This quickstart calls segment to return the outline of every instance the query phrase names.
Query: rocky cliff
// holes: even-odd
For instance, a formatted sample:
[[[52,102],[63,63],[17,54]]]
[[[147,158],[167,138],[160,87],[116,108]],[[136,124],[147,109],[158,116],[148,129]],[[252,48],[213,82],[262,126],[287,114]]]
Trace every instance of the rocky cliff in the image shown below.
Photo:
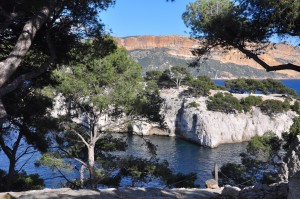
[[[250,113],[242,113],[228,114],[219,112],[207,111],[206,104],[207,97],[201,97],[197,98],[180,96],[184,88],[183,88],[181,90],[175,89],[161,90],[161,97],[167,100],[165,102],[160,114],[164,115],[167,128],[164,132],[170,136],[177,136],[208,147],[216,147],[221,144],[241,142],[250,140],[254,135],[263,135],[265,132],[270,130],[274,132],[280,137],[282,132],[288,131],[293,122],[293,118],[296,116],[296,112],[289,111],[285,113],[281,113],[271,117],[262,113],[259,108],[254,107]],[[152,130],[151,125],[147,125],[147,128],[140,128],[143,135],[156,134],[156,131]],[[199,107],[193,107],[189,104],[192,102],[196,102]],[[248,96],[246,95],[234,94],[239,98]],[[263,96],[266,98],[274,98],[278,99],[280,97],[275,97]],[[153,125],[153,129],[157,129],[157,127]],[[159,134],[163,134],[160,131]]]
[[[200,45],[197,41],[184,36],[135,36],[137,37],[116,38],[117,43],[121,46],[126,48],[131,56],[144,67],[144,71],[151,70],[162,70],[166,69],[171,65],[186,65],[195,58],[190,51]],[[236,50],[231,50],[227,52],[224,52],[220,49],[212,52],[208,60],[199,67],[200,72],[193,70],[191,72],[197,75],[202,74],[208,75],[213,78],[231,78],[245,76],[245,77],[262,78],[268,77],[279,78],[299,78],[300,76],[298,72],[288,70],[280,71],[277,73],[268,73],[259,65],[251,59],[247,59],[243,54]],[[265,61],[271,65],[276,65],[289,62],[300,65],[300,61],[298,58],[300,55],[300,51],[299,47],[294,47],[288,44],[270,44],[267,48],[265,53],[259,56]],[[237,74],[236,70],[241,70],[241,72]],[[221,64],[221,67],[215,67]]]

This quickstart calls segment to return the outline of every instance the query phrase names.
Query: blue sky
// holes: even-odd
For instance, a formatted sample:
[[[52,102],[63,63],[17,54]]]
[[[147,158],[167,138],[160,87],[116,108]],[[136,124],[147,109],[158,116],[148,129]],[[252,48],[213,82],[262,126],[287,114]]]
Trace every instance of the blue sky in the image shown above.
[[[189,31],[184,24],[181,15],[185,11],[186,5],[190,2],[194,2],[191,0],[177,0],[174,2],[166,2],[166,0],[116,0],[116,3],[114,7],[110,7],[107,11],[101,13],[100,17],[106,26],[106,31],[111,30],[113,36],[120,37],[143,35],[154,35],[158,36],[163,35],[184,35],[188,36]]]

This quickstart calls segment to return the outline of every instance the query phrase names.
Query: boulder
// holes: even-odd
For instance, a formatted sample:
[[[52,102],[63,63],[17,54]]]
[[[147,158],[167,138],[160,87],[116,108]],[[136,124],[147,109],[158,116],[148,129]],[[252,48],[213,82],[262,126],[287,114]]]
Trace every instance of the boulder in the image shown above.
[[[17,199],[15,197],[8,193],[7,193],[3,195],[0,195],[0,199]]]
[[[219,188],[218,183],[215,179],[210,179],[206,181],[205,180],[205,184],[206,188],[211,189],[218,189]]]
[[[223,190],[222,193],[223,196],[229,196],[231,198],[238,198],[239,194],[239,192],[242,190],[238,187],[231,186],[229,185],[225,185]]]

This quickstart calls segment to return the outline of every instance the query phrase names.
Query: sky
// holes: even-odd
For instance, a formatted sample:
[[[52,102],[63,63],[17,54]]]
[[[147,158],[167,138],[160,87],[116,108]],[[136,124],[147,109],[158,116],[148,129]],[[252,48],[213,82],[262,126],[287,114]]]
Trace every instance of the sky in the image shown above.
[[[189,36],[190,31],[185,25],[182,19],[182,15],[185,10],[187,5],[191,2],[195,2],[197,0],[175,0],[174,2],[163,0],[116,0],[116,4],[100,14],[100,18],[105,25],[106,31],[111,33],[112,36],[119,37],[123,37],[145,35],[161,36],[164,35],[180,35]],[[276,43],[286,41],[294,45],[298,45],[300,42],[299,38],[286,38],[282,39],[274,36],[269,40]]]
[[[181,17],[186,8],[186,6],[189,2],[193,2],[193,0],[177,0],[174,2],[168,2],[165,0],[116,0],[116,4],[112,7],[108,8],[108,10],[100,14],[100,18],[101,18],[106,27],[106,31],[112,31],[111,34],[117,37],[122,37],[144,35],[152,35],[156,36],[167,35],[182,35],[189,36],[189,29],[185,26]]]

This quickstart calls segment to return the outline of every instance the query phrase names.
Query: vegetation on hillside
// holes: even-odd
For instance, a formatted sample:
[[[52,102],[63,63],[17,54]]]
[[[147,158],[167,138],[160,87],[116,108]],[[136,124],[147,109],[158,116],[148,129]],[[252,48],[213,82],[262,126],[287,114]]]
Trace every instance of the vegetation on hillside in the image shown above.
[[[269,78],[288,78],[288,76],[284,74],[278,73],[273,72],[267,73],[263,70],[252,68],[253,67],[243,65],[243,66],[231,63],[223,63],[219,61],[208,58],[200,63],[195,63],[196,65],[192,62],[194,60],[187,60],[183,58],[176,56],[176,57],[169,54],[168,53],[169,50],[164,48],[154,48],[156,49],[143,50],[139,49],[130,51],[127,53],[138,62],[142,67],[142,71],[144,76],[149,71],[156,70],[163,71],[168,69],[169,65],[175,66],[177,65],[186,67],[190,73],[193,77],[202,76],[208,76],[211,78],[221,78],[244,77]],[[194,67],[188,67],[192,65]]]
[[[295,90],[286,87],[283,83],[278,80],[272,79],[257,80],[253,79],[237,78],[239,79],[227,80],[225,82],[225,86],[230,92],[237,93],[255,93],[259,92],[265,94],[283,94],[288,96],[297,97],[298,97],[298,95]]]
[[[276,175],[280,165],[274,160],[277,158],[281,158],[278,153],[283,143],[283,141],[276,136],[273,132],[269,131],[262,136],[254,136],[249,142],[246,149],[245,153],[240,154],[241,158],[242,164],[228,163],[222,166],[219,173],[221,185],[230,184],[230,185],[242,187],[249,186],[256,184],[256,183],[271,184],[276,182],[277,177]]]
[[[207,102],[207,109],[211,111],[215,111],[227,113],[227,114],[232,113],[241,112],[243,107],[242,106],[240,103],[241,102],[230,93],[223,93],[219,92],[213,96],[210,96],[208,101]]]

